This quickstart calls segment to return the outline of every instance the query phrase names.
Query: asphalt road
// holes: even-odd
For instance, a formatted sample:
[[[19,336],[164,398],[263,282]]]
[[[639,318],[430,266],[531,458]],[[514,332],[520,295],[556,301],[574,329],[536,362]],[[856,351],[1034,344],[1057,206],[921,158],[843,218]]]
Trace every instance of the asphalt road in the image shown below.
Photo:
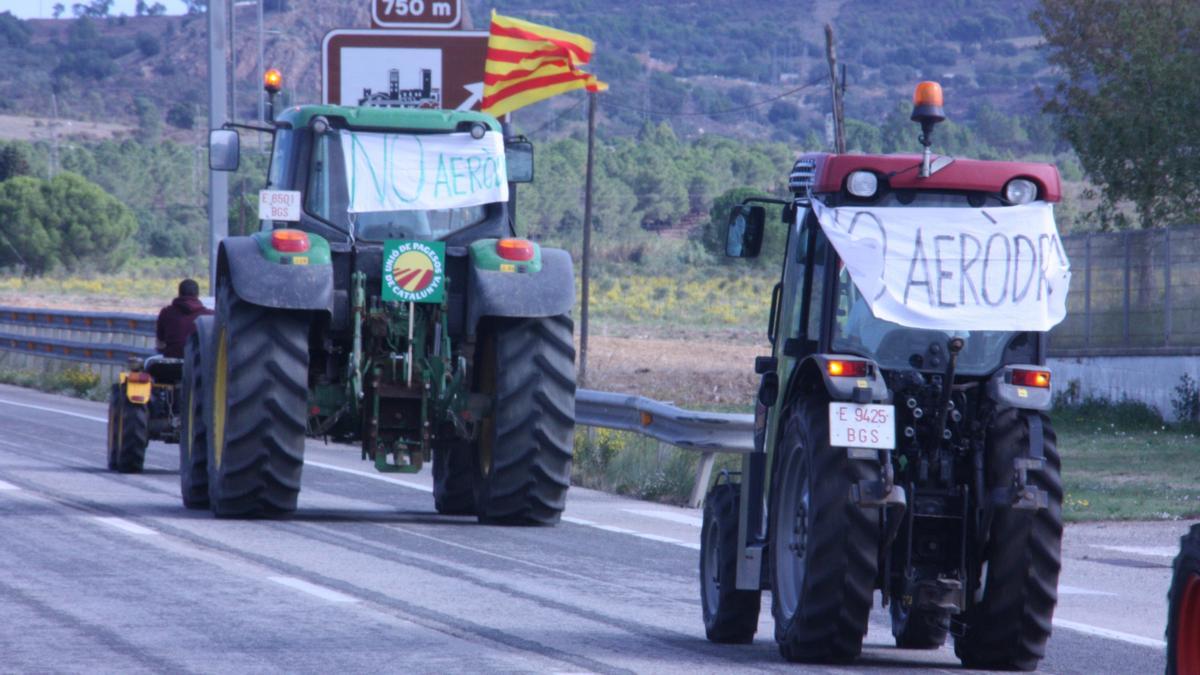
[[[802,668],[784,663],[774,647],[768,597],[753,646],[716,646],[704,640],[697,577],[700,512],[634,501],[572,488],[565,522],[554,528],[483,527],[469,519],[435,515],[426,474],[398,477],[379,475],[350,448],[309,442],[299,512],[283,520],[223,521],[181,507],[175,446],[152,443],[142,475],[117,475],[104,469],[105,406],[0,385],[0,627],[0,672],[547,672],[681,673],[774,671],[853,672],[942,672],[959,667],[950,647],[926,653],[893,648],[885,611],[876,607],[863,657],[851,666]],[[1170,562],[1185,522],[1069,526],[1055,627],[1041,670],[1054,673],[1151,673],[1164,671],[1163,631]]]

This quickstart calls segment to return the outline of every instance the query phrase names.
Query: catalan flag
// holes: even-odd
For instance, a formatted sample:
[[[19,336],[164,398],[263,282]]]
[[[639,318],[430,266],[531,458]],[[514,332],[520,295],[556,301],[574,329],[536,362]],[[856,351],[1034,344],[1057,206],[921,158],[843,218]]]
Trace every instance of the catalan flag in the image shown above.
[[[608,86],[580,68],[590,61],[594,48],[593,41],[580,35],[500,15],[493,10],[488,46],[482,107],[485,112],[497,116],[568,91],[584,88],[592,92],[604,91]]]

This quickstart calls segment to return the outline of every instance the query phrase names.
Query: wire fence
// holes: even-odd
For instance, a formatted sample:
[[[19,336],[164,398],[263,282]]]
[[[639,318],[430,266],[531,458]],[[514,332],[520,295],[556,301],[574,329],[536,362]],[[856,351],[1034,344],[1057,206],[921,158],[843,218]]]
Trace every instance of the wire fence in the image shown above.
[[[1055,356],[1146,355],[1200,355],[1200,225],[1174,228],[1071,235],[1064,238],[1064,246],[1071,262],[1072,276],[1066,319],[1051,332],[1051,354]]]

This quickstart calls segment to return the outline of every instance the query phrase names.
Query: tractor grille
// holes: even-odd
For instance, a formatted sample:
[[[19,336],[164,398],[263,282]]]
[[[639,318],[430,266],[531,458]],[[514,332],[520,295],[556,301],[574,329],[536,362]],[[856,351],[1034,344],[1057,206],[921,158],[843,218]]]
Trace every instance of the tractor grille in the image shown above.
[[[789,176],[789,188],[796,196],[797,203],[807,203],[811,195],[811,189],[815,178],[816,166],[814,161],[809,159],[800,159],[795,163],[792,171]]]

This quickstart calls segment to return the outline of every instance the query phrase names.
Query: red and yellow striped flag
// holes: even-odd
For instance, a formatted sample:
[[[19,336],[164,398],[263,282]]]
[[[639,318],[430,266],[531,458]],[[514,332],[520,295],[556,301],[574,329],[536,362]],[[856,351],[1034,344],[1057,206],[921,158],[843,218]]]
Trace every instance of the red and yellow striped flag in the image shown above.
[[[485,70],[483,111],[497,116],[568,91],[583,88],[593,92],[605,91],[608,86],[579,67],[590,62],[595,43],[580,35],[500,15],[493,10]]]

